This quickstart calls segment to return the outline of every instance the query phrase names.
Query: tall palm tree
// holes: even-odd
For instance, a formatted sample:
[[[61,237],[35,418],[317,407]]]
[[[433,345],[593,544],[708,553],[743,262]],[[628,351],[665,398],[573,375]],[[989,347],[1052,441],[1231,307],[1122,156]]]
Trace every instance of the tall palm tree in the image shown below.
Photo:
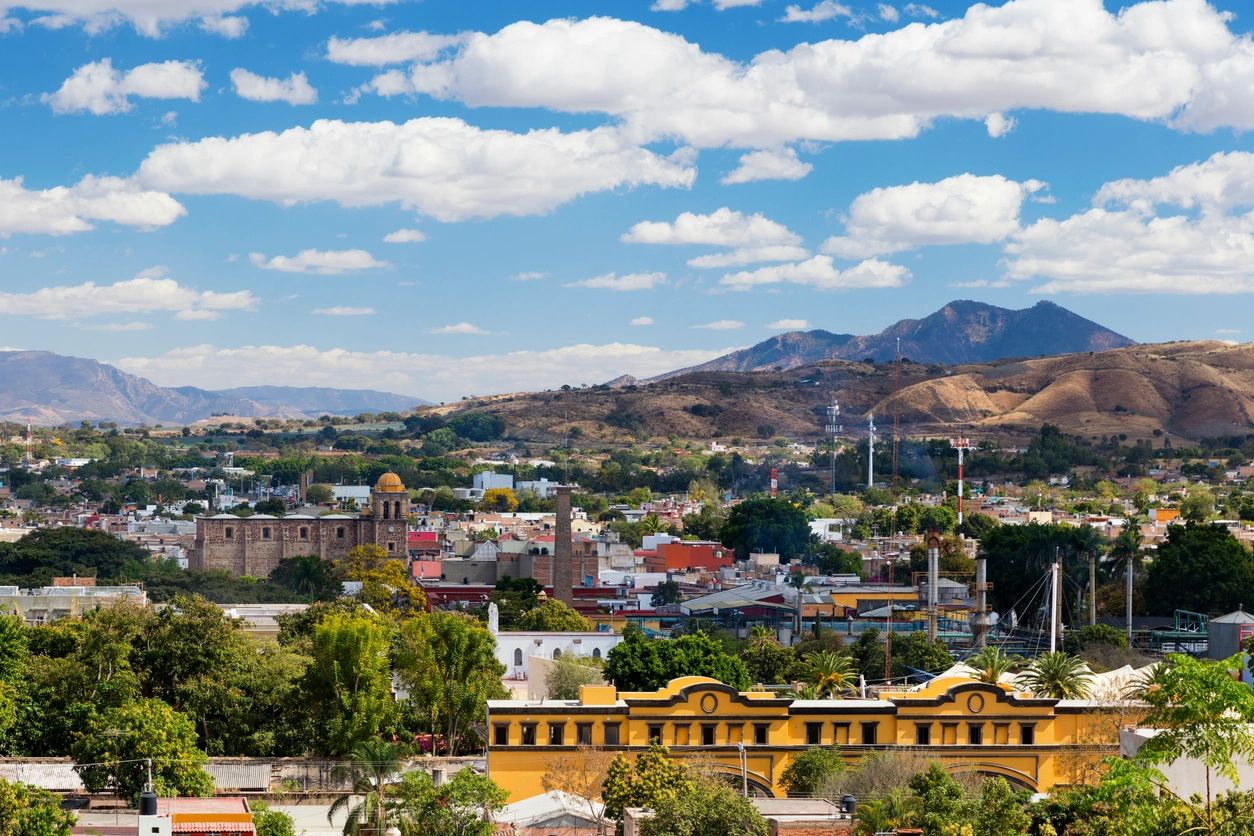
[[[828,699],[855,692],[854,667],[850,657],[831,651],[809,652],[802,658],[810,670],[812,681],[820,698]]]
[[[966,664],[973,669],[972,677],[978,681],[992,684],[996,684],[1004,674],[1012,672],[1019,666],[1021,660],[1016,657],[1004,653],[1000,648],[990,645],[983,648],[980,652],[966,660]]]
[[[750,628],[748,639],[748,643],[750,647],[759,647],[772,644],[778,644],[775,631],[765,625],[755,625]]]
[[[859,805],[856,815],[857,824],[854,832],[860,836],[873,836],[878,833],[891,832],[900,827],[912,824],[917,810],[917,799],[900,788],[894,788],[876,800]]]
[[[1055,652],[1041,655],[1032,661],[1017,680],[1036,696],[1057,699],[1085,699],[1091,694],[1092,676],[1083,660],[1076,656],[1063,652]]]
[[[388,782],[396,780],[401,766],[401,749],[394,744],[381,740],[367,740],[356,745],[351,752],[348,760],[335,770],[336,780],[348,782],[350,789],[333,801],[327,815],[329,823],[340,811],[348,811],[343,831],[344,836],[353,836],[364,826],[368,826],[378,833],[383,833],[388,824],[386,786]]]

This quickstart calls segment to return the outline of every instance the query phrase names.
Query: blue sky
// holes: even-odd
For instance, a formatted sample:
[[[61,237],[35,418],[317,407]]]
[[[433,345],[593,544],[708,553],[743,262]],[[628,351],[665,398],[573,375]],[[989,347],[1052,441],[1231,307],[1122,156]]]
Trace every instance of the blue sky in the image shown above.
[[[182,0],[0,0],[0,345],[96,357],[164,384],[216,387],[263,383],[381,388],[436,399],[661,373],[799,327],[868,334],[961,297],[1019,308],[1047,298],[1138,340],[1247,339],[1254,278],[1254,146],[1254,44],[1240,4],[1181,0],[1104,5],[1098,0],[1015,0],[1006,4],[729,0],[516,3]]]

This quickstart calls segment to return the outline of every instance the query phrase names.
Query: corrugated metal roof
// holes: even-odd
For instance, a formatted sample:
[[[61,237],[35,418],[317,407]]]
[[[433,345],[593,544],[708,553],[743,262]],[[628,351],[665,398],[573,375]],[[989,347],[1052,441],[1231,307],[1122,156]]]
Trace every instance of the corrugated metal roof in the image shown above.
[[[271,771],[269,763],[207,763],[203,768],[213,778],[215,790],[238,790],[265,791],[269,789]]]
[[[1208,623],[1215,624],[1254,624],[1254,616],[1240,609],[1226,615],[1210,619]]]
[[[19,782],[56,792],[81,792],[84,788],[82,782],[71,763],[10,763],[0,763],[0,778],[12,782]]]

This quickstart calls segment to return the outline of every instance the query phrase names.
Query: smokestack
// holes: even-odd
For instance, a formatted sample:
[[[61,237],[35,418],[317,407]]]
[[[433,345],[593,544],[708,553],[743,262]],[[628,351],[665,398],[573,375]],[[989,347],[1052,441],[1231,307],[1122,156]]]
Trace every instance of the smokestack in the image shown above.
[[[571,517],[571,487],[567,485],[555,487],[556,503],[555,540],[551,568],[551,576],[555,598],[571,606],[574,604],[572,562]]]
[[[929,533],[927,544],[928,571],[927,588],[928,622],[928,639],[934,641],[938,638],[938,588],[940,541],[939,535],[935,530]]]

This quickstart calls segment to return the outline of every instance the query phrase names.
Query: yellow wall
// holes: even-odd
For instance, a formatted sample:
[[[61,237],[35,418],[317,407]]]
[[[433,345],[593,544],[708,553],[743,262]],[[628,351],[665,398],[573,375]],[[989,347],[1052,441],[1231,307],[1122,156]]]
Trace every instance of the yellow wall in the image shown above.
[[[585,688],[579,701],[561,702],[491,701],[488,714],[490,777],[509,792],[511,802],[542,793],[545,770],[573,771],[587,767],[590,759],[603,769],[609,756],[620,751],[632,756],[646,749],[655,730],[674,756],[740,778],[739,744],[746,746],[748,779],[761,792],[783,797],[780,776],[794,757],[808,748],[808,733],[817,732],[819,745],[836,745],[850,761],[878,748],[909,747],[939,761],[952,770],[1002,775],[1034,791],[1075,780],[1078,760],[1090,762],[1118,751],[1116,724],[1109,721],[1116,707],[1038,699],[998,686],[957,677],[935,680],[919,691],[895,692],[873,700],[795,700],[757,692],[740,692],[709,678],[686,676],[653,693],[615,692],[611,686]],[[586,723],[596,754],[578,745],[579,726]],[[549,727],[562,728],[561,745],[550,745]],[[606,725],[618,725],[618,743],[607,742]],[[523,744],[524,727],[534,728],[535,744]],[[929,741],[920,746],[917,729],[928,727]],[[497,744],[497,726],[505,728],[506,744]],[[971,729],[978,728],[978,742],[972,742]]]

